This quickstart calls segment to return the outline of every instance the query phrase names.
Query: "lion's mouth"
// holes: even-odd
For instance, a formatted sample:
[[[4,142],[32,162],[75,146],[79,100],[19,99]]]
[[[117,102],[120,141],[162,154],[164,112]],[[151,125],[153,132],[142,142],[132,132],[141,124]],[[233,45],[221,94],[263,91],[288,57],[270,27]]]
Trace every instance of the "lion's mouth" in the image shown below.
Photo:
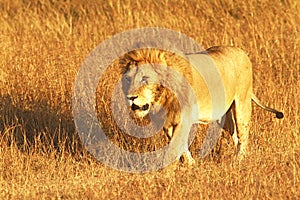
[[[146,104],[142,106],[139,106],[133,103],[131,106],[131,108],[133,111],[140,110],[145,111],[149,109],[149,104]]]

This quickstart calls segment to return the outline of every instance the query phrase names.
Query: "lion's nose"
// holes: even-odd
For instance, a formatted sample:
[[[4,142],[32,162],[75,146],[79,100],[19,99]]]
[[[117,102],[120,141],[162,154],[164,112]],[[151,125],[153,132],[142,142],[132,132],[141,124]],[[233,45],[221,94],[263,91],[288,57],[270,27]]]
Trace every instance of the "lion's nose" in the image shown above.
[[[135,101],[133,100],[139,97],[137,96],[129,96],[128,94],[127,99],[128,99],[132,101]]]

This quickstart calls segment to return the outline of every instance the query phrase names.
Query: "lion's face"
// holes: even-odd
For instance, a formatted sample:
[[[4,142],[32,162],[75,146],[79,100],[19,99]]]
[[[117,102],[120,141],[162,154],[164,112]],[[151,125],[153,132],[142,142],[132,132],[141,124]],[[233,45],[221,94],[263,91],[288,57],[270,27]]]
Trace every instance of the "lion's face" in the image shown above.
[[[139,118],[143,118],[148,115],[150,111],[158,100],[162,87],[160,84],[160,77],[158,73],[154,70],[153,65],[157,64],[143,64],[139,65],[138,63],[130,63],[127,71],[123,74],[122,79],[122,87],[125,95],[128,101],[129,106],[131,111],[135,116]]]

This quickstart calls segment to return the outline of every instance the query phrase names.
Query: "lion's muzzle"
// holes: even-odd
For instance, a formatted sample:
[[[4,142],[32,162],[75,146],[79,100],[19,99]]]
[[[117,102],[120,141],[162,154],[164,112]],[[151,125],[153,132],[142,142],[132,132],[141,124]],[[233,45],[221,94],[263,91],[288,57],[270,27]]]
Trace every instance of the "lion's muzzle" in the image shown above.
[[[131,110],[134,114],[136,116],[139,118],[143,118],[148,114],[150,109],[150,105],[147,103],[143,105],[137,105],[136,103],[132,103],[130,107]]]
[[[143,117],[147,115],[150,109],[150,105],[149,102],[147,102],[145,98],[142,98],[136,95],[127,95],[127,99],[128,99],[131,111],[133,111],[135,115],[142,118]]]

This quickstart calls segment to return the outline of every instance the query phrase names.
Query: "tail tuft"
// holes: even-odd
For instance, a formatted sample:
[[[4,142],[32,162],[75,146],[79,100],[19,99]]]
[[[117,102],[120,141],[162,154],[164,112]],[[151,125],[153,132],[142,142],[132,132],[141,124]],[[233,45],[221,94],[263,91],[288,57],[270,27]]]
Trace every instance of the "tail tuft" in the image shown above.
[[[283,113],[278,111],[276,113],[276,118],[281,119],[284,117]]]

